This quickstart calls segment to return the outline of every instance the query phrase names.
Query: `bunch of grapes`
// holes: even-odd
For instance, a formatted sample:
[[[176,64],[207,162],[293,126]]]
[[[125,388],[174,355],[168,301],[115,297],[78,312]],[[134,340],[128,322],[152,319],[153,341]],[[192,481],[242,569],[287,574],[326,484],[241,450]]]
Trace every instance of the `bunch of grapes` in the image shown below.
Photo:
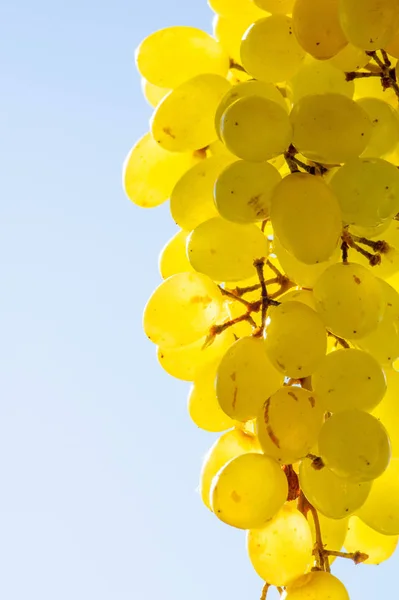
[[[145,39],[136,51],[137,67],[143,79],[143,93],[154,109],[149,131],[133,148],[126,159],[123,177],[126,194],[139,207],[153,207],[169,200],[171,216],[180,229],[161,251],[159,267],[163,281],[150,298],[144,312],[144,332],[157,347],[159,363],[172,376],[191,382],[187,411],[196,425],[208,432],[222,432],[205,457],[200,477],[200,497],[214,516],[232,527],[246,530],[248,558],[265,583],[262,598],[273,585],[289,600],[348,600],[345,586],[330,571],[337,556],[376,565],[392,556],[399,538],[399,357],[399,117],[398,112],[399,0],[208,0],[214,12],[213,36],[192,27],[176,26],[157,31]]]

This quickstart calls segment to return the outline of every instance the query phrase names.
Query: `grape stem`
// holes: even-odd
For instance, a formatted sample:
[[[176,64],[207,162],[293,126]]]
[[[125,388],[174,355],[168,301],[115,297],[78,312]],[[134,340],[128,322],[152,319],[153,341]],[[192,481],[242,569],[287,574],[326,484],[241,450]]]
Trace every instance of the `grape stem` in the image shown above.
[[[376,51],[367,51],[366,54],[371,57],[373,61],[377,64],[380,69],[379,75],[381,79],[382,86],[384,90],[391,88],[393,89],[397,97],[399,98],[399,88],[396,77],[396,72],[394,68],[391,68],[391,63],[389,59],[388,55],[385,50],[381,50],[382,60]]]
[[[350,346],[348,342],[345,339],[338,336],[328,331],[327,334],[329,337],[333,337],[341,346],[347,349],[351,347]]]
[[[326,167],[320,163],[314,162],[310,165],[305,163],[296,157],[297,151],[295,147],[291,144],[288,149],[284,154],[284,157],[291,172],[292,173],[299,172],[299,167],[309,174],[314,175],[322,175],[328,171]]]
[[[226,296],[242,304],[247,307],[248,310],[252,312],[257,312],[260,308],[260,301],[251,303],[235,293],[234,291],[231,291],[219,285],[219,290],[221,291],[222,295]]]
[[[389,250],[388,244],[384,243],[376,244],[379,249],[375,254],[369,252],[357,244],[355,241],[356,236],[354,236],[345,228],[342,233],[341,237],[342,239],[342,243],[341,247],[343,254],[343,260],[344,264],[348,264],[348,249],[350,248],[355,250],[366,258],[371,266],[375,266],[381,264],[381,247],[385,253]],[[357,238],[360,240],[362,239],[367,241],[367,244],[363,241],[359,243],[373,247],[374,243],[366,238]]]
[[[266,260],[265,258],[261,258],[254,261],[254,265],[256,269],[259,278],[261,289],[261,320],[260,333],[263,335],[266,323],[266,316],[268,307],[270,303],[270,300],[268,296],[266,283],[264,273],[264,268]]]
[[[311,460],[312,460],[312,462],[311,466],[316,470],[320,470],[325,467],[324,463],[321,457],[318,456],[313,454],[309,454],[305,457],[307,458]]]
[[[359,551],[349,553],[324,549],[323,554],[327,556],[331,556],[343,558],[353,560],[355,564],[359,564],[367,560],[369,557],[368,555]]]
[[[310,512],[314,523],[316,540],[314,545],[313,554],[315,557],[316,564],[315,569],[330,572],[330,568],[328,556],[325,556],[321,530],[319,519],[317,511],[311,503],[310,503],[301,490],[298,503],[298,509],[307,519],[307,513]]]
[[[240,64],[235,62],[234,59],[230,59],[229,69],[234,69],[242,72],[247,73],[246,69]]]
[[[261,595],[260,600],[266,600],[268,592],[271,586],[269,585],[271,584],[265,583],[263,587]]]
[[[210,329],[202,349],[205,349],[211,345],[214,341],[217,335],[219,335],[229,328],[241,322],[247,321],[255,330],[258,326],[249,312],[248,312],[233,319],[224,322],[224,323],[212,326]]]

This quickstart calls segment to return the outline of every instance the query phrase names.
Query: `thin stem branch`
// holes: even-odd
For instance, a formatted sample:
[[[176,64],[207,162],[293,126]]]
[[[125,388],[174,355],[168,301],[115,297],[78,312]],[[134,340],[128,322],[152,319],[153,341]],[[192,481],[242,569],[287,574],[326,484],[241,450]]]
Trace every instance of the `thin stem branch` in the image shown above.
[[[328,330],[327,335],[330,337],[334,338],[342,347],[347,349],[351,347],[350,346],[349,344],[345,339],[338,336],[329,331]]]
[[[271,586],[269,585],[271,584],[265,583],[263,587],[261,595],[260,600],[266,600],[268,592]]]
[[[263,334],[266,322],[266,316],[269,303],[269,298],[267,292],[267,288],[265,279],[264,274],[265,258],[261,258],[254,261],[254,265],[257,271],[261,287],[261,302],[262,300],[261,309],[261,330]]]
[[[319,518],[317,511],[313,506],[313,505],[309,503],[309,510],[312,516],[314,524],[316,541],[314,549],[314,553],[316,560],[317,565],[324,571],[330,572],[330,567],[328,557],[328,555],[325,555]]]
[[[243,298],[231,291],[222,287],[220,285],[218,286],[222,294],[223,295],[242,304],[249,310],[253,312],[257,312],[256,307],[257,303],[253,303],[249,302]]]
[[[327,556],[331,556],[343,558],[352,560],[356,563],[354,564],[359,564],[367,560],[369,557],[368,555],[359,551],[354,552],[350,553],[328,550],[326,549],[322,552]]]

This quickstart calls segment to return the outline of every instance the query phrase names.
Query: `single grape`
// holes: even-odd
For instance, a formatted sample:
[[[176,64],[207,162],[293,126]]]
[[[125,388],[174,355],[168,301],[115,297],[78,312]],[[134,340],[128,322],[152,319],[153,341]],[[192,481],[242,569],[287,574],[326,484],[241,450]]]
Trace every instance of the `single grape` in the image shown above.
[[[206,507],[211,510],[210,497],[210,492],[213,479],[223,466],[227,464],[231,459],[249,452],[261,452],[256,436],[251,433],[243,431],[242,429],[235,428],[221,435],[212,446],[204,458],[200,476],[199,491],[202,500]]]
[[[287,112],[277,103],[260,96],[245,96],[230,104],[223,114],[220,123],[220,129],[222,140],[230,151],[240,159],[256,162],[262,162],[282,154],[290,145],[292,137],[292,129]]]
[[[249,14],[241,14],[231,15],[227,17],[216,14],[213,20],[213,34],[229,57],[237,63],[239,64],[241,59],[240,53],[241,41],[243,36],[246,31],[252,24],[256,20],[253,15],[248,13]],[[257,18],[263,18],[263,14]],[[235,74],[236,73],[240,72],[234,69]]]
[[[382,423],[388,432],[391,442],[393,457],[399,459],[399,413],[398,408],[399,386],[399,372],[391,368],[386,368],[385,373],[387,381],[387,391],[383,399],[374,410],[372,414]]]
[[[141,75],[154,85],[165,88],[175,88],[187,80],[204,73],[213,73],[222,76],[226,76],[229,66],[229,60],[222,47],[209,34],[194,27],[174,26],[156,31],[143,40],[136,51],[136,62],[137,68]]]
[[[386,46],[391,40],[399,22],[399,18],[397,2],[392,0],[362,0],[361,7],[357,0],[340,0],[340,16],[342,28],[348,41],[360,48],[368,51],[377,50]]]
[[[330,573],[322,571],[315,571],[301,577],[288,586],[286,590],[285,600],[350,600],[349,595],[343,583],[336,577]]]
[[[286,476],[276,461],[262,454],[254,453],[247,453],[232,459],[221,469],[213,480],[210,494],[212,510],[220,520],[232,526],[242,529],[250,529],[264,526],[267,521],[274,517],[286,501],[288,492],[288,485]]]
[[[320,367],[312,376],[312,386],[317,396],[323,404],[325,411],[330,411],[334,413],[354,408],[366,411],[370,411],[376,407],[383,398],[387,387],[384,373],[376,360],[369,353],[356,349],[342,349],[328,354]]]
[[[371,482],[367,482],[359,483],[340,478],[326,467],[316,470],[312,465],[312,459],[306,458],[300,463],[299,476],[300,487],[308,500],[321,514],[330,519],[339,520],[349,516],[361,507],[365,502],[369,494],[371,487]]]
[[[123,185],[125,193],[134,204],[144,208],[150,208],[158,206],[168,199],[175,184],[185,172],[197,162],[194,156],[189,153],[172,154],[166,151],[157,144],[149,132],[141,138],[131,150],[126,158],[123,168]]]
[[[340,477],[359,482],[370,481],[376,479],[385,471],[389,464],[391,453],[388,433],[380,422],[370,414],[357,409],[352,409],[333,414],[324,424],[321,430],[318,442],[320,454],[327,467]]]
[[[374,482],[371,491],[367,500],[359,510],[355,513],[363,522],[376,531],[385,535],[399,535],[399,505],[398,501],[399,493],[399,459],[391,460],[390,465],[383,475]]]
[[[328,164],[342,163],[359,156],[366,148],[371,136],[372,126],[367,113],[351,99],[340,94],[325,93],[325,94],[308,95],[301,98],[298,103],[294,106],[290,116],[293,129],[293,145],[308,159]]]
[[[285,248],[299,260],[307,264],[314,264],[326,261],[331,257],[338,244],[342,228],[341,213],[337,199],[322,179],[306,173],[293,173],[284,178],[274,189],[271,199],[271,219],[274,231],[278,238]]]
[[[354,516],[350,518],[348,530],[344,544],[347,552],[361,552],[368,555],[368,559],[364,561],[364,564],[378,564],[389,559],[394,552],[398,544],[399,535],[384,535],[376,531],[369,527],[358,518]]]
[[[329,330],[339,336],[349,339],[357,339],[363,337],[375,329],[382,319],[385,307],[382,289],[377,278],[366,268],[354,263],[345,264],[339,263],[327,268],[317,281],[313,289],[317,310]]]
[[[310,569],[313,561],[312,557],[313,543],[310,527],[305,517],[298,510],[293,510],[286,505],[280,511],[273,519],[262,528],[250,530],[247,535],[247,549],[250,560],[255,570],[262,579],[275,586],[285,586]]]
[[[187,242],[187,250],[189,261],[196,271],[207,275],[216,281],[235,281],[251,277],[254,272],[253,262],[257,259],[267,256],[268,250],[266,238],[261,230],[253,224],[242,225],[233,223],[217,217],[200,224],[190,235]]]
[[[328,93],[335,93],[344,95],[350,98],[353,97],[355,86],[353,81],[347,81],[344,73],[328,61],[323,61],[314,59],[310,59],[303,62],[299,69],[290,81],[290,85],[292,92],[292,96],[294,103],[299,101],[303,96]]]
[[[206,431],[215,432],[220,432],[234,427],[235,421],[226,415],[221,409],[216,397],[215,382],[217,366],[217,362],[211,362],[201,368],[197,368],[194,381],[188,396],[188,412],[190,417],[196,426]]]
[[[144,78],[142,78],[141,82],[141,86],[143,94],[145,98],[150,105],[155,108],[160,102],[170,91],[170,89],[157,86],[151,83]]]
[[[144,331],[149,339],[157,345],[168,347],[184,346],[198,340],[207,334],[211,326],[215,324],[217,320],[222,313],[224,305],[222,294],[216,284],[206,276],[198,273],[180,273],[170,277],[158,286],[148,301],[144,311],[143,320]]]
[[[270,322],[267,326],[265,344],[267,354],[274,366],[286,376],[293,378],[302,378],[311,375],[321,364],[326,354],[327,344],[326,332],[322,321],[316,312],[301,302],[286,302],[269,310]]]
[[[336,55],[329,59],[329,63],[341,70],[345,72],[357,71],[358,70],[365,67],[370,61],[370,57],[366,54],[364,50],[358,48],[352,44],[348,43],[345,47],[340,50]]]
[[[168,241],[160,253],[158,266],[161,277],[165,279],[177,273],[194,271],[194,270],[188,260],[186,253],[186,245],[188,234],[187,232],[180,230]]]
[[[161,147],[171,152],[181,152],[200,149],[206,146],[217,138],[217,134],[214,123],[215,113],[219,103],[230,87],[229,81],[219,75],[213,74],[202,74],[186,81],[166,95],[155,111],[151,120],[151,131],[154,138]]]
[[[239,223],[253,223],[269,218],[271,196],[276,186],[281,180],[281,176],[276,168],[268,163],[253,163],[241,160],[231,164],[224,169],[216,181],[214,192],[214,197],[217,210],[224,219]]]
[[[316,442],[323,423],[324,411],[320,402],[314,393],[296,386],[285,386],[279,390],[266,400],[258,414],[256,431],[260,443],[265,454],[284,464],[291,464],[300,460],[308,454]]]
[[[319,60],[326,60],[336,55],[340,50],[346,46],[347,40],[342,30],[339,15],[339,0],[316,0],[296,0],[293,10],[293,25],[295,34],[303,49],[314,57]]]
[[[282,386],[284,378],[274,367],[267,357],[262,339],[251,337],[244,337],[233,344],[227,351],[221,361],[217,372],[216,391],[219,403],[223,411],[232,418],[241,421],[245,421],[256,417],[265,399],[272,395]]]
[[[272,14],[283,14],[288,15],[292,13],[292,9],[296,0],[252,0],[254,4],[263,10],[268,12]]]
[[[260,10],[253,4],[252,0],[208,0],[208,3],[211,9],[216,13],[223,16],[235,18],[250,15],[254,21],[258,18],[264,16],[261,10]]]
[[[391,152],[397,147],[399,140],[399,118],[398,111],[386,102],[378,98],[366,98],[358,99],[358,105],[364,109],[368,115],[372,125],[371,137],[365,150],[363,151],[362,156],[372,158],[381,157]]]
[[[302,303],[306,305],[311,309],[316,310],[315,302],[312,290],[294,288],[281,296],[279,296],[279,302],[284,303],[284,302],[293,301]]]

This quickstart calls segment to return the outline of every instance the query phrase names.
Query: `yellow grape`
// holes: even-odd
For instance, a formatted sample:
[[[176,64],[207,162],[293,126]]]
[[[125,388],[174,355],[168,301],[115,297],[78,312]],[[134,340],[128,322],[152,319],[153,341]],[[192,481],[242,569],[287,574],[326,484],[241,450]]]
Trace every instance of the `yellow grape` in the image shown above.
[[[399,295],[393,287],[383,280],[379,280],[381,286],[383,291],[385,306],[383,317],[376,329],[366,336],[356,341],[356,345],[369,353],[381,364],[385,367],[391,366],[399,357]]]
[[[240,159],[256,162],[262,162],[282,154],[290,145],[292,138],[292,129],[287,112],[277,103],[260,96],[246,96],[237,100],[226,109],[221,119],[220,126],[221,137],[228,149]]]
[[[336,577],[330,573],[322,571],[315,571],[305,575],[297,580],[287,587],[284,600],[350,600],[349,595],[343,583]]]
[[[213,481],[210,494],[211,498],[211,506],[214,513],[220,520],[232,526],[242,529],[248,529],[260,527],[276,515],[286,501],[288,492],[288,483],[285,475],[278,463],[268,457],[258,453],[247,453],[232,459],[219,471]]]
[[[211,510],[210,497],[210,492],[213,479],[223,466],[228,463],[231,459],[249,452],[261,452],[256,436],[241,429],[235,428],[221,435],[212,446],[204,458],[200,476],[199,491],[202,500],[206,507]]]
[[[311,309],[316,310],[313,294],[311,290],[301,289],[296,288],[287,292],[281,296],[279,296],[279,302],[283,303],[289,301],[293,301],[300,302],[306,305]]]
[[[256,432],[260,443],[265,454],[284,464],[291,464],[300,460],[308,454],[316,442],[323,422],[324,411],[317,397],[311,392],[296,386],[284,386],[265,401],[258,415]]]
[[[230,159],[232,163],[236,158],[226,147],[223,142],[219,139],[218,139],[208,145],[207,154],[210,157],[220,157],[222,156],[231,158]]]
[[[306,158],[328,164],[345,162],[360,155],[365,149],[371,136],[372,126],[367,113],[353,100],[340,94],[327,93],[323,94],[303,96],[294,107],[291,113],[291,121],[293,128],[293,144]]]
[[[395,551],[398,544],[399,535],[384,535],[370,528],[357,517],[354,516],[350,518],[348,530],[344,545],[347,552],[361,552],[368,555],[368,559],[364,561],[364,564],[372,564],[377,565],[389,559]]]
[[[235,281],[251,277],[254,273],[254,260],[267,256],[268,251],[266,238],[260,229],[253,224],[239,225],[217,217],[201,223],[190,235],[187,244],[187,250],[189,261],[196,271],[203,273],[216,281]]]
[[[297,173],[288,174],[274,189],[271,199],[271,219],[274,231],[285,248],[299,260],[307,264],[314,264],[326,261],[331,257],[338,244],[342,229],[341,213],[337,199],[334,194],[321,178],[305,173]]]
[[[329,330],[341,337],[349,339],[357,339],[363,337],[375,329],[382,319],[385,307],[382,289],[377,278],[366,268],[360,265],[352,263],[346,264],[338,263],[327,268],[317,281],[313,289],[317,310]]]
[[[215,183],[220,173],[234,160],[234,156],[219,155],[206,158],[195,165],[182,176],[176,184],[171,193],[170,200],[170,208],[172,217],[176,224],[186,231],[190,231],[194,229],[203,222],[219,215],[215,207],[214,200],[214,189]]]
[[[292,78],[290,82],[292,93],[293,101],[297,102],[303,97],[309,95],[329,93],[335,93],[344,95],[350,98],[353,97],[355,86],[353,81],[347,81],[343,72],[327,61],[323,61],[312,59],[303,62],[300,68]]]
[[[293,23],[291,17],[276,14],[256,21],[247,31],[243,38],[241,46],[241,62],[247,72],[251,74],[254,78],[269,82],[281,82],[291,78],[299,67],[305,56],[305,52],[299,44],[293,32]]]
[[[241,421],[246,421],[256,417],[265,399],[273,394],[283,385],[284,377],[273,366],[266,354],[263,339],[251,337],[244,337],[235,342],[227,351],[221,361],[217,372],[216,391],[219,403],[223,411],[232,418]]]
[[[188,260],[186,253],[186,244],[188,233],[184,231],[180,230],[169,240],[162,250],[159,259],[159,271],[162,278],[165,279],[177,273],[194,271]]]
[[[222,16],[236,18],[240,18],[244,16],[251,16],[254,21],[258,18],[264,16],[264,13],[255,6],[252,0],[208,0],[208,3],[211,9],[216,13]]]
[[[397,27],[399,18],[397,0],[363,0],[360,6],[358,0],[341,0],[340,5],[340,10],[341,24],[345,35],[349,42],[362,49],[370,51],[382,49],[390,42]]]
[[[380,158],[353,158],[340,168],[332,177],[330,185],[338,200],[342,212],[342,216],[345,223],[365,227],[377,226],[386,219],[392,218],[399,210],[399,171],[394,165]]]
[[[215,126],[219,136],[220,136],[221,119],[227,108],[239,99],[254,96],[259,96],[276,103],[288,113],[288,110],[286,102],[282,94],[274,84],[262,81],[254,80],[247,81],[244,81],[232,87],[225,95],[218,106],[215,117]]]
[[[164,150],[156,143],[151,134],[147,133],[140,139],[128,154],[123,167],[123,185],[126,194],[131,201],[140,207],[151,208],[160,205],[168,199],[175,184],[179,179],[196,161],[195,157],[189,153],[173,154]]]
[[[301,489],[310,503],[322,514],[329,519],[340,520],[352,514],[364,504],[370,492],[371,486],[371,482],[358,483],[343,479],[336,475],[326,467],[316,470],[312,465],[312,460],[307,458],[301,462],[299,470],[299,481]]]
[[[383,398],[387,387],[384,373],[378,362],[369,353],[355,349],[342,349],[329,354],[325,359],[318,370],[312,376],[312,387],[316,394],[323,404],[325,411],[330,411],[334,413],[349,409],[355,408],[366,411],[370,411],[376,407]]]
[[[374,480],[384,472],[388,466],[391,454],[388,433],[380,422],[370,414],[357,409],[352,409],[333,414],[324,424],[321,430],[318,442],[320,454],[327,467],[340,477],[349,479],[350,481],[361,482]]]
[[[206,336],[188,345],[176,347],[162,347],[158,348],[157,353],[158,360],[163,369],[172,376],[179,379],[187,381],[194,381],[198,376],[198,372],[208,365],[213,363],[221,358],[235,340],[232,330],[227,329],[216,337],[213,343],[209,345],[206,344]]]
[[[347,533],[349,520],[348,518],[336,519],[331,519],[326,517],[318,511],[318,518],[321,532],[321,536],[324,548],[329,550],[340,551],[344,544],[345,538]],[[307,518],[312,533],[313,543],[317,542],[314,521],[311,511],[308,511]],[[332,556],[329,556],[329,560],[330,566],[336,557]]]
[[[224,305],[222,294],[216,284],[207,276],[197,273],[180,273],[170,277],[158,286],[149,299],[145,308],[143,318],[144,331],[149,339],[157,345],[168,347],[184,346],[198,340],[207,334],[211,326],[214,325],[223,311]]]
[[[229,81],[219,75],[213,74],[203,74],[186,81],[166,95],[155,111],[151,121],[151,131],[154,138],[159,145],[166,150],[173,152],[181,152],[200,149],[206,146],[217,138],[214,122],[216,110],[222,98],[230,87]]]
[[[143,77],[156,86],[170,88],[175,88],[187,80],[204,73],[213,73],[222,76],[226,76],[229,66],[229,60],[220,44],[207,33],[194,27],[178,26],[174,26],[156,31],[143,40],[136,51],[136,63],[138,70]]]
[[[266,330],[265,348],[269,358],[276,368],[286,376],[293,378],[302,378],[311,375],[321,364],[326,354],[327,346],[327,339],[325,327],[317,312],[302,303],[290,301],[282,304],[269,310],[269,323]]]
[[[365,157],[380,157],[394,150],[398,144],[399,140],[399,120],[398,111],[386,102],[378,98],[359,98],[358,105],[362,107],[368,115],[372,124],[372,130],[371,137],[367,146],[362,155]]]
[[[367,500],[359,510],[355,513],[363,522],[376,531],[385,535],[399,535],[399,505],[398,501],[399,493],[399,461],[396,459],[391,461],[389,466],[385,473],[374,482],[371,491]]]
[[[356,71],[366,66],[369,62],[370,58],[364,51],[349,43],[345,47],[340,50],[336,55],[329,59],[329,63],[341,70],[347,72]]]
[[[369,77],[367,78],[359,78],[355,79],[355,88],[354,99],[357,100],[361,98],[370,97],[380,99],[389,104],[396,110],[398,106],[398,99],[395,92],[392,88],[384,89],[381,83],[381,79],[378,77]]]
[[[340,252],[338,246],[331,258],[327,261],[309,265],[300,261],[285,249],[275,234],[273,241],[273,251],[277,257],[282,269],[290,279],[300,286],[312,288],[325,270],[331,265],[336,263],[340,258]]]
[[[268,12],[272,14],[291,14],[293,6],[294,6],[295,0],[253,0],[254,4],[263,10]]]
[[[216,181],[214,192],[214,197],[217,210],[224,219],[239,223],[253,223],[269,218],[271,196],[276,186],[281,180],[281,176],[276,168],[268,163],[254,163],[241,160],[232,163],[223,170]]]
[[[234,427],[235,421],[226,415],[221,409],[216,396],[215,383],[217,363],[213,362],[197,369],[195,378],[188,397],[188,412],[190,417],[196,426],[206,431],[215,432],[220,432]]]
[[[314,57],[319,60],[326,60],[336,55],[347,44],[347,40],[342,30],[339,15],[339,0],[302,0],[296,0],[293,10],[293,25],[295,34],[303,49]]]
[[[392,451],[393,458],[399,459],[399,413],[398,408],[399,386],[399,372],[393,369],[386,368],[385,371],[387,382],[387,391],[383,399],[375,409],[372,414],[378,419],[379,419],[388,432],[391,441]]]
[[[147,101],[152,107],[156,107],[165,96],[167,94],[170,92],[170,89],[157,86],[151,83],[144,78],[142,78],[141,83],[142,91],[144,96]]]
[[[231,16],[227,17],[219,15],[215,15],[213,22],[213,34],[230,58],[239,64],[241,59],[240,54],[241,41],[245,32],[254,21],[253,15],[240,14],[240,15]],[[259,18],[264,17],[263,13]]]
[[[274,518],[262,528],[250,530],[247,535],[247,549],[250,560],[255,570],[260,577],[272,585],[279,586],[287,585],[309,570],[313,562],[312,552],[313,544],[310,527],[305,517],[297,510],[293,510],[285,505]]]
[[[399,56],[399,28],[397,28],[391,40],[385,47],[386,52],[391,56],[397,58],[398,60]]]

